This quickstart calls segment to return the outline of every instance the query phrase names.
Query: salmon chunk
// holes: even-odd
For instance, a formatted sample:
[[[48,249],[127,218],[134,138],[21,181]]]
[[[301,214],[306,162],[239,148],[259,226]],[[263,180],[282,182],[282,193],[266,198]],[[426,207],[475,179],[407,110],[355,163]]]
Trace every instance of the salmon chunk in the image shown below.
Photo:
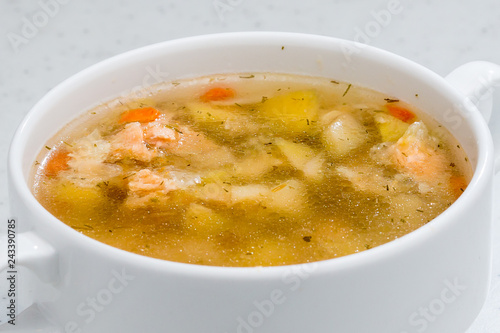
[[[162,148],[166,147],[170,143],[178,140],[180,133],[176,133],[175,126],[170,125],[168,120],[163,117],[155,121],[144,125],[143,124],[144,139],[146,143],[150,145],[158,148]]]
[[[120,131],[111,138],[110,141],[111,146],[109,158],[114,161],[126,158],[131,158],[139,161],[148,162],[156,155],[156,150],[148,148],[144,139],[144,134],[142,126],[139,122],[133,122],[125,125],[124,129]]]
[[[143,207],[157,200],[167,200],[166,196],[169,192],[177,189],[178,187],[172,179],[155,173],[148,169],[143,169],[130,176],[128,186],[128,196],[126,200],[126,205],[132,208],[139,207]]]
[[[175,189],[174,183],[169,181],[167,179],[155,174],[149,169],[142,169],[134,175],[130,177],[128,185],[130,191],[141,195],[146,194],[151,192],[160,191],[167,192]]]
[[[383,164],[388,164],[394,167],[400,172],[420,184],[422,191],[430,186],[433,187],[443,183],[448,183],[451,173],[447,170],[448,166],[447,159],[443,152],[438,148],[439,141],[429,133],[427,127],[421,122],[416,122],[409,126],[409,127],[401,138],[396,143],[382,143],[372,148],[371,153],[374,159]]]

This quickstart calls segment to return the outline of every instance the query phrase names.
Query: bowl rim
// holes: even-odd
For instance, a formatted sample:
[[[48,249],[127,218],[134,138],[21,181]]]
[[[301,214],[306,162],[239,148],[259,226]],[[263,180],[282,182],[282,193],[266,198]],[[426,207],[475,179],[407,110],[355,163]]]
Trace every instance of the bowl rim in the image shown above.
[[[27,144],[29,126],[43,116],[45,106],[71,86],[93,78],[96,73],[127,62],[142,59],[145,54],[156,54],[169,47],[181,47],[198,43],[229,43],[238,44],[279,42],[284,44],[301,40],[310,43],[344,43],[353,47],[360,47],[359,43],[333,37],[299,33],[261,31],[257,32],[239,32],[208,34],[165,41],[134,49],[99,62],[73,75],[56,86],[34,105],[18,127],[11,142],[8,154],[8,178],[24,205],[36,213],[38,220],[42,221],[58,232],[65,234],[73,244],[99,252],[118,262],[158,271],[190,275],[201,274],[206,277],[257,279],[280,277],[298,267],[313,268],[318,272],[337,271],[372,264],[387,257],[412,248],[428,239],[438,230],[447,228],[467,207],[467,202],[470,198],[481,194],[481,190],[487,186],[488,174],[493,174],[493,145],[490,133],[486,122],[475,107],[471,106],[466,110],[474,116],[465,118],[474,134],[478,153],[476,165],[470,184],[460,198],[441,214],[425,225],[399,238],[365,251],[331,259],[300,264],[263,267],[232,267],[210,266],[175,262],[143,256],[113,247],[81,234],[46,211],[33,195],[22,172],[22,154]],[[459,100],[465,98],[443,78],[425,67],[399,55],[368,45],[362,44],[363,51],[378,59],[388,62],[397,63],[408,68],[408,72],[413,71],[418,76],[431,81],[442,89],[440,95],[449,99]]]

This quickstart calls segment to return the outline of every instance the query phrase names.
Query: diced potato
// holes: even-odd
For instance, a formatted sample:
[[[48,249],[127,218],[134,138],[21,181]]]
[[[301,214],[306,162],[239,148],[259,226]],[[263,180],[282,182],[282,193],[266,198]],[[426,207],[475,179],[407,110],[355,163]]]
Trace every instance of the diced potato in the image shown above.
[[[217,203],[225,205],[229,204],[231,201],[231,186],[220,182],[216,182],[212,183],[205,183],[201,186],[197,187],[194,194],[197,198],[203,201],[208,202]]]
[[[276,138],[275,143],[280,149],[283,154],[288,160],[292,166],[301,171],[307,163],[316,155],[314,150],[310,147],[306,145],[289,141],[281,138]]]
[[[397,118],[385,113],[380,113],[375,116],[374,120],[382,138],[382,141],[387,142],[392,141],[396,141],[401,138],[408,128],[409,124]]]
[[[204,234],[212,234],[217,233],[223,231],[227,222],[225,218],[221,215],[215,212],[211,209],[202,205],[195,203],[191,203],[187,209],[185,216],[184,226],[189,229],[197,233]]]
[[[64,181],[60,183],[56,192],[58,199],[66,201],[75,203],[75,205],[92,205],[99,202],[102,196],[99,187],[85,187],[79,186],[71,182]]]
[[[87,216],[102,206],[106,201],[102,192],[98,186],[88,186],[90,187],[81,186],[69,181],[62,181],[57,185],[54,196],[56,200],[64,203],[69,206],[71,210],[77,212],[83,216]]]
[[[262,117],[263,115],[272,127],[272,128],[280,132],[296,133],[313,131],[316,127],[314,123],[318,120],[319,102],[316,92],[312,90],[303,90],[289,93],[290,94],[276,96],[264,101],[260,109]]]
[[[231,190],[231,196],[233,204],[245,202],[250,202],[259,203],[265,201],[266,197],[268,197],[270,193],[270,189],[264,185],[256,184],[249,184],[251,185],[237,186],[233,186]]]
[[[322,171],[324,160],[322,156],[316,154],[316,152],[310,147],[306,145],[289,141],[281,138],[276,138],[275,143],[280,149],[283,154],[294,168],[303,172],[305,177],[314,180],[320,180],[323,175]]]
[[[190,103],[186,105],[191,115],[197,122],[206,123],[220,123],[229,119],[232,119],[238,116],[227,108],[218,107],[207,103]]]
[[[322,180],[324,176],[324,168],[325,160],[323,154],[318,154],[318,155],[314,157],[305,164],[302,170],[304,174],[304,176],[310,180],[317,182]]]
[[[303,184],[296,180],[292,179],[273,188],[271,188],[264,205],[273,210],[283,213],[299,214],[303,212],[304,208],[306,208],[307,193]]]
[[[303,212],[306,205],[306,190],[303,184],[296,180],[292,179],[277,186],[270,188],[264,185],[257,184],[253,184],[241,186],[232,186],[231,191],[232,204],[243,203],[259,203],[271,210],[276,212],[297,215]]]
[[[233,165],[233,176],[241,180],[253,180],[257,179],[261,177],[265,174],[273,169],[273,167],[278,166],[282,164],[281,160],[271,155],[264,152],[260,152],[262,153],[245,157],[240,160]]]
[[[338,111],[333,111],[323,116],[323,122],[326,126],[323,133],[323,142],[334,158],[335,157],[340,157],[344,156],[353,150],[358,148],[368,140],[368,134],[366,128],[352,115],[348,113],[342,113]]]
[[[235,135],[242,135],[254,132],[258,130],[257,125],[248,117],[242,114],[239,109],[235,107],[234,103],[228,106],[219,106],[208,103],[190,103],[186,106],[195,121],[206,127],[219,130],[224,130],[226,134]]]

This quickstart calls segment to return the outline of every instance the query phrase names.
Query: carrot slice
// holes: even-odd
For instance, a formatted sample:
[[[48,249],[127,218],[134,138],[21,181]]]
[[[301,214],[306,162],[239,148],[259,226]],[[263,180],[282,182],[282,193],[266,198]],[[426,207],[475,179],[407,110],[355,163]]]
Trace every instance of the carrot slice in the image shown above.
[[[467,186],[467,183],[465,177],[461,176],[457,176],[455,175],[450,178],[450,187],[452,191],[452,192],[455,196],[457,198],[464,192]]]
[[[392,104],[387,104],[386,106],[390,114],[395,117],[407,123],[412,123],[415,117],[416,117],[414,113],[405,108],[391,103]]]
[[[119,120],[120,123],[138,122],[145,123],[153,121],[157,119],[161,114],[159,111],[152,107],[145,107],[143,108],[133,109],[125,112],[122,114]]]
[[[205,102],[214,101],[218,101],[227,99],[232,98],[236,95],[234,90],[230,88],[226,88],[216,87],[217,88],[212,88],[205,92],[200,98],[201,100]]]
[[[49,158],[45,165],[43,169],[45,176],[56,176],[60,172],[69,168],[68,162],[69,162],[71,158],[68,151],[64,150],[57,150],[47,157]]]

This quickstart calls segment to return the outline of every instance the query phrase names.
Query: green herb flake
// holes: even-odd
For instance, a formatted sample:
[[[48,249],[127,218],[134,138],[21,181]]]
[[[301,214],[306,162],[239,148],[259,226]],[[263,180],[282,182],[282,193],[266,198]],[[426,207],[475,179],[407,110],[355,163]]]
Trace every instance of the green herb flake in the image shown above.
[[[131,177],[136,174],[135,172],[122,178],[124,180]]]
[[[178,133],[183,134],[183,132],[182,132],[177,128],[176,127],[171,125],[165,124],[164,126],[167,128],[171,129]],[[201,113],[200,111],[199,113]]]
[[[287,183],[286,183],[279,185],[275,187],[272,190],[271,188],[271,192],[275,193],[276,192],[280,191],[281,190],[287,186]]]
[[[347,88],[343,94],[342,97],[343,97],[347,94],[350,89],[352,85],[353,84],[349,84]]]

